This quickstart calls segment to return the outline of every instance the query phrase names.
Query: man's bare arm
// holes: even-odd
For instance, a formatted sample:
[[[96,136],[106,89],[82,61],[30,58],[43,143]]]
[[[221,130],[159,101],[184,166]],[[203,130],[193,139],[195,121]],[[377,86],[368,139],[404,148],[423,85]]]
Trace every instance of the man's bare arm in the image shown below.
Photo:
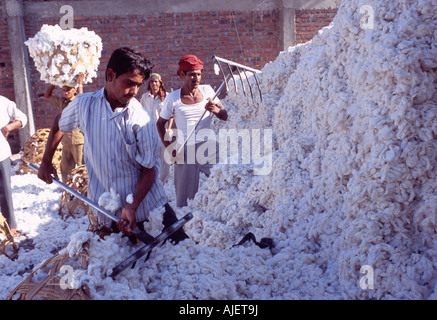
[[[117,226],[119,230],[125,233],[129,233],[136,225],[136,211],[141,203],[144,199],[151,188],[155,180],[156,172],[154,167],[148,168],[142,167],[142,170],[140,178],[135,187],[133,195],[133,201],[131,204],[127,204],[123,209],[121,219],[118,221]]]
[[[56,116],[56,117],[52,125],[46,145],[46,147],[42,159],[40,167],[38,171],[38,178],[39,178],[49,184],[53,182],[51,177],[52,173],[58,180],[58,176],[56,170],[52,164],[53,157],[60,142],[64,134],[59,128],[59,120],[61,116],[61,113]]]
[[[165,125],[169,121],[161,117],[160,116],[156,124],[158,133],[161,140],[164,146],[167,147],[170,145],[170,142],[164,139],[166,131]]]

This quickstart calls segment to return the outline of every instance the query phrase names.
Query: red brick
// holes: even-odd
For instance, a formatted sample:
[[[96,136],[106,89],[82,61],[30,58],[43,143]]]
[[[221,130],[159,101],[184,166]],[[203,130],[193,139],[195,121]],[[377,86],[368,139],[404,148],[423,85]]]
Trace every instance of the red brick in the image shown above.
[[[119,46],[128,45],[144,52],[156,66],[154,70],[161,74],[168,90],[178,88],[181,82],[176,75],[177,63],[182,55],[189,53],[196,54],[204,60],[205,66],[204,82],[216,86],[221,83],[221,78],[213,74],[211,59],[213,54],[261,69],[265,63],[275,59],[280,50],[279,27],[279,11],[228,12],[224,10],[219,12],[176,13],[151,13],[147,15],[140,15],[96,17],[75,17],[75,28],[86,27],[100,35],[103,41],[103,51],[98,72],[98,77],[84,87],[85,92],[97,90],[105,86],[104,73],[110,53]],[[322,27],[329,25],[335,14],[335,10],[297,10],[296,15],[296,38],[299,43],[307,41]],[[13,78],[7,38],[7,21],[3,18],[0,22],[0,73],[2,82],[0,82],[0,94],[13,99]],[[34,97],[36,128],[50,127],[56,112],[45,100]],[[44,24],[59,24],[59,18],[33,18],[25,18],[25,30],[27,39],[34,36]],[[49,85],[40,81],[40,76],[31,62],[31,86],[34,93],[44,92]],[[241,50],[241,45],[244,50],[244,56]],[[30,1],[44,1],[42,0],[26,0]],[[141,94],[146,89],[142,88]]]

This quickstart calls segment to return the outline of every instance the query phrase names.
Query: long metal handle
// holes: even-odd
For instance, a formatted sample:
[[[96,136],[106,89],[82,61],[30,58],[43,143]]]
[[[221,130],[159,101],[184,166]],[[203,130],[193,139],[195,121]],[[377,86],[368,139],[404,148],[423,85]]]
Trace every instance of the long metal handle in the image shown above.
[[[97,204],[86,197],[79,193],[75,190],[69,187],[57,179],[52,176],[52,180],[59,186],[68,192],[72,194],[87,204],[100,212],[112,220],[116,222],[117,222],[121,219],[117,217],[116,217],[106,210],[102,208]],[[36,165],[32,163],[28,163],[29,168],[30,167],[36,171],[39,169]]]
[[[214,55],[214,59],[215,59],[218,61],[241,68],[254,73],[262,73],[262,71],[257,69],[251,68],[247,66],[222,58],[215,56]]]

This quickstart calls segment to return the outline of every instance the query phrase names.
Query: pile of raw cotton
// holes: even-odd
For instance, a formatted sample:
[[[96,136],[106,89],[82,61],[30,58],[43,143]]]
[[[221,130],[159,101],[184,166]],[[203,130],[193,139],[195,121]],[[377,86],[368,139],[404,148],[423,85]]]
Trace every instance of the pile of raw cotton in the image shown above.
[[[68,86],[75,87],[77,80],[77,75],[81,73],[85,74],[84,83],[92,82],[92,78],[96,77],[102,49],[102,40],[94,31],[90,31],[86,28],[76,29],[63,29],[57,25],[52,26],[48,25],[43,25],[38,33],[32,38],[24,42],[28,47],[30,55],[33,59],[37,69],[41,74],[40,78],[45,82],[59,86]]]
[[[265,176],[253,176],[246,167],[218,167],[191,205],[199,210],[195,239],[211,246],[223,247],[244,230],[255,230],[256,236],[271,236],[277,240],[277,255],[264,261],[275,280],[269,283],[273,298],[297,297],[306,298],[339,297],[343,298],[414,299],[437,298],[437,192],[436,188],[437,156],[437,3],[433,1],[357,1],[343,1],[331,26],[326,28],[309,43],[288,49],[273,62],[264,67],[261,81],[265,102],[252,109],[245,106],[233,113],[227,127],[274,128],[272,173]],[[239,96],[233,96],[233,105],[238,106],[245,104]]]
[[[179,217],[190,211],[195,215],[185,228],[190,238],[174,246],[169,243],[154,249],[148,261],[143,260],[114,279],[107,277],[108,272],[134,250],[121,235],[110,235],[103,241],[90,233],[74,233],[66,251],[76,248],[84,241],[90,241],[90,262],[88,270],[78,272],[74,285],[87,284],[94,299],[431,299],[437,298],[437,192],[436,188],[437,138],[437,3],[432,0],[413,1],[354,0],[343,2],[331,26],[323,29],[311,42],[290,48],[262,69],[260,81],[264,102],[247,100],[244,96],[230,93],[226,106],[230,115],[229,122],[218,122],[216,129],[273,129],[271,171],[263,175],[254,175],[254,165],[238,164],[217,164],[208,180],[203,178],[199,192],[186,208],[177,211]],[[249,231],[258,239],[268,237],[274,239],[274,250],[262,249],[251,242],[234,246]],[[161,230],[162,212],[151,212],[146,230],[156,236]],[[165,186],[171,203],[174,198],[173,187],[170,180]],[[267,141],[261,141],[262,150],[269,150]],[[2,270],[11,270],[2,259]]]

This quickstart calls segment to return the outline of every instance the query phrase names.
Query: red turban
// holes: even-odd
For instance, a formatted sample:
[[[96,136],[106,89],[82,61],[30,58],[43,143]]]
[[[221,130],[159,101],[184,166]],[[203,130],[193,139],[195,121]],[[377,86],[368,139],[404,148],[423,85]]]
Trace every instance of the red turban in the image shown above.
[[[179,68],[177,72],[177,73],[180,77],[182,71],[201,70],[203,70],[203,62],[198,58],[194,55],[184,55],[179,62]]]

